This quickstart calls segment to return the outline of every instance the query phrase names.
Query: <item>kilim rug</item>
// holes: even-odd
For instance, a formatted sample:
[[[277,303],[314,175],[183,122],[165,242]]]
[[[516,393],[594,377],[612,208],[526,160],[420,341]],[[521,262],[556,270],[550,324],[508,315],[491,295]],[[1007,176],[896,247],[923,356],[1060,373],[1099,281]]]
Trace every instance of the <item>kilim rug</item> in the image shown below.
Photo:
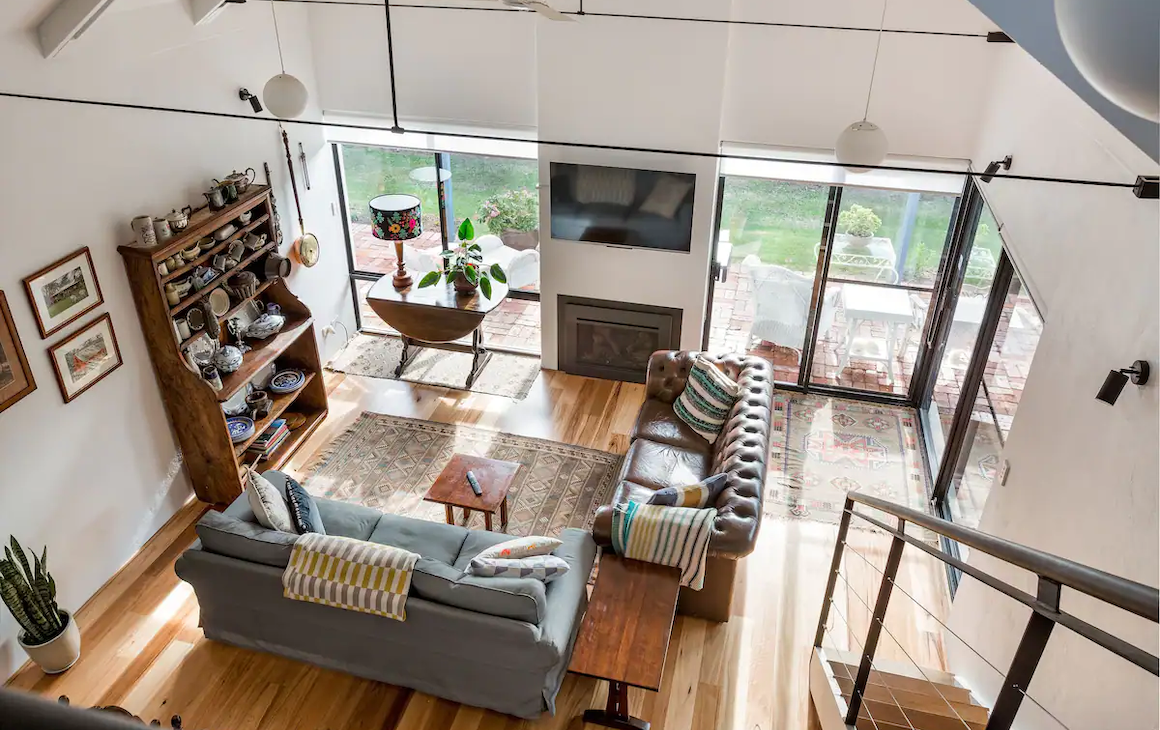
[[[770,461],[765,511],[768,516],[836,523],[840,520],[847,492],[857,490],[919,511],[928,512],[926,480],[921,458],[914,412],[909,409],[888,407],[812,395],[776,394],[774,398]],[[865,522],[855,519],[851,525],[876,529]]]
[[[471,354],[422,347],[420,354],[407,366],[400,379],[393,374],[402,356],[402,341],[399,337],[359,334],[326,366],[330,370],[356,375],[387,379],[397,379],[417,383],[508,397],[519,400],[526,397],[541,369],[539,357],[495,352],[470,389],[464,386],[471,369],[473,358]]]
[[[609,503],[622,456],[598,450],[462,426],[364,412],[347,431],[337,437],[317,462],[303,470],[305,487],[316,496],[362,504],[385,512],[441,522],[445,521],[445,507],[421,499],[455,452],[516,462],[523,465],[509,491],[509,534],[516,536],[541,535],[554,536],[567,527],[590,529],[596,507]],[[482,514],[473,512],[469,528],[484,529]]]

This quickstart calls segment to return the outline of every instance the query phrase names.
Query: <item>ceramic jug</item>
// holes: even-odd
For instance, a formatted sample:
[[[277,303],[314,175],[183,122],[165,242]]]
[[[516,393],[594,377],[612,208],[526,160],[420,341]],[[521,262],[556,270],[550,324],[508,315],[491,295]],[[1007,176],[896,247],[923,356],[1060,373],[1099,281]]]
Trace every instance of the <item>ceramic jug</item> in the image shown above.
[[[209,206],[214,211],[223,209],[225,206],[225,200],[223,190],[216,185],[203,194],[206,198]]]

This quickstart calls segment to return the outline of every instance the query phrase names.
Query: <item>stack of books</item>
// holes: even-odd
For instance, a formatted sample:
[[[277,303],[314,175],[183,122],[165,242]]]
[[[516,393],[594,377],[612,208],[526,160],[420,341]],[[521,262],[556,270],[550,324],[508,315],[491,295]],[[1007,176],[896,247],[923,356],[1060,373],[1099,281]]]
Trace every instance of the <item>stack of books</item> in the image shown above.
[[[253,443],[247,448],[247,454],[258,457],[259,460],[265,460],[283,443],[290,433],[285,419],[280,418],[273,421]]]

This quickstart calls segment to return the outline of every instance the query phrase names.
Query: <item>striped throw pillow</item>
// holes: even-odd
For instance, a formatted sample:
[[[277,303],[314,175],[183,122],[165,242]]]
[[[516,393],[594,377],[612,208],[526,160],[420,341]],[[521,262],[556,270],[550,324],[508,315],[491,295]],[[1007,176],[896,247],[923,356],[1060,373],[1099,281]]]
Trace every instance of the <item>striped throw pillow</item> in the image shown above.
[[[542,555],[517,559],[483,558],[477,557],[472,560],[467,573],[482,577],[534,578],[546,583],[556,579],[568,572],[570,566],[563,559],[553,555]]]
[[[711,443],[715,442],[728,415],[739,395],[739,386],[718,369],[712,362],[699,354],[695,359],[683,391],[673,404],[675,414],[701,436]]]
[[[654,505],[691,508],[698,509],[716,505],[717,499],[727,484],[728,476],[725,472],[707,478],[696,484],[688,486],[664,488],[653,493],[646,504]]]

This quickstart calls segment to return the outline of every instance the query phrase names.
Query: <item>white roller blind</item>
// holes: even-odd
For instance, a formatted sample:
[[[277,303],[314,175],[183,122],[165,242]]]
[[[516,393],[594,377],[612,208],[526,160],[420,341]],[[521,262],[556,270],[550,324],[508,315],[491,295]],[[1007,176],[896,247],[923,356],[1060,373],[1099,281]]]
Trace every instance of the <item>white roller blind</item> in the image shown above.
[[[941,172],[907,172],[887,170],[872,170],[862,173],[853,173],[836,164],[831,152],[790,148],[776,148],[748,145],[722,144],[722,154],[764,159],[739,159],[727,157],[721,161],[720,174],[756,178],[916,192],[959,194],[963,189],[968,161],[939,158],[888,156],[883,165],[922,168]]]
[[[535,132],[523,129],[500,129],[480,127],[453,126],[430,123],[415,123],[424,133],[407,132],[399,134],[390,131],[391,120],[375,117],[326,114],[323,119],[329,124],[324,128],[327,140],[332,142],[407,149],[531,159],[537,159],[538,144],[535,140]],[[509,138],[505,139],[479,139],[469,135]],[[373,129],[330,126],[350,124]],[[514,138],[529,141],[508,141]]]

